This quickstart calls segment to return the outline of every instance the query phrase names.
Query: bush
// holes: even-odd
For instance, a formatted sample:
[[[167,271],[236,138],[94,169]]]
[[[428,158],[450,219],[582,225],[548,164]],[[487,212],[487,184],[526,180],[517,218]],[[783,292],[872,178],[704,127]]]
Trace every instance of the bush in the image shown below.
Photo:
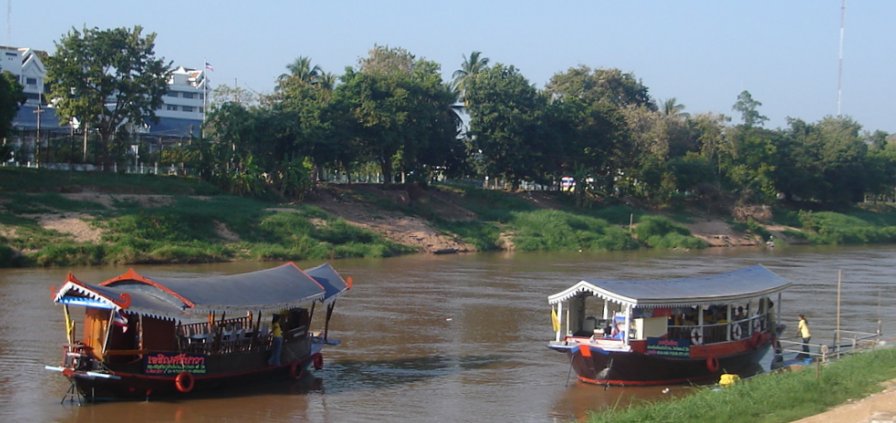
[[[556,210],[540,210],[532,212],[524,212],[516,213],[511,225],[515,233],[514,242],[516,249],[523,251],[576,251],[580,250],[597,251],[624,250],[637,248],[637,243],[629,237],[625,230],[619,227],[611,225],[604,220],[592,217],[577,215]]]
[[[644,216],[639,221],[635,229],[636,236],[641,242],[650,247],[657,248],[706,248],[706,242],[692,236],[689,230],[684,227],[677,224],[666,218],[657,216]]]

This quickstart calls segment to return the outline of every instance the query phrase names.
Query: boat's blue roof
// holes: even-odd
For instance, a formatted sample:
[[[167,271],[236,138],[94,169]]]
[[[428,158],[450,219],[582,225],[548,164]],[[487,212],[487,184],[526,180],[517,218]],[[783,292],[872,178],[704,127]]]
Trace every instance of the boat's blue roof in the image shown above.
[[[549,297],[550,304],[566,301],[575,296],[583,293],[597,296],[611,302],[625,305],[645,307],[681,306],[725,303],[763,297],[782,291],[790,286],[791,282],[783,278],[761,265],[757,265],[728,272],[682,278],[658,280],[614,280],[592,279],[583,280],[569,288]]]

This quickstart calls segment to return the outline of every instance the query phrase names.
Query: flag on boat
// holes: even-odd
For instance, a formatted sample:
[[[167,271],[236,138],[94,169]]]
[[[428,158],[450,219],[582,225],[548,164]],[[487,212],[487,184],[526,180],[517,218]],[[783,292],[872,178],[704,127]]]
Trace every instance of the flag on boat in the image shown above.
[[[551,319],[552,325],[554,332],[556,332],[560,330],[560,321],[555,310],[552,307],[551,314]]]
[[[214,71],[214,69],[213,65],[208,62],[205,62],[205,69],[212,71]]]
[[[128,319],[122,314],[119,311],[115,310],[112,313],[112,323],[117,326],[122,328],[123,333],[127,331]]]

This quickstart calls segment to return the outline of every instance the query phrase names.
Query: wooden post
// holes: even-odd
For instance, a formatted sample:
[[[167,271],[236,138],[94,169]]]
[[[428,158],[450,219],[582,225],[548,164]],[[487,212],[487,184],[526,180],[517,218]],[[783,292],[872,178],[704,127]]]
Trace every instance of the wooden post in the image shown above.
[[[837,358],[841,357],[840,356],[840,319],[841,297],[842,275],[842,269],[838,271],[837,297],[836,302],[836,317],[835,344]]]

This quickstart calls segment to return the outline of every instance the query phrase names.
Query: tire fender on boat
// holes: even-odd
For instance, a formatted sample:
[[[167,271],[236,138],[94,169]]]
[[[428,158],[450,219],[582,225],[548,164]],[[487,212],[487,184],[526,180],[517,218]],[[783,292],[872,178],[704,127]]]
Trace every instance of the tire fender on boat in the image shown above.
[[[304,375],[304,365],[301,364],[299,360],[291,362],[290,369],[290,377],[295,380],[301,379]]]
[[[717,372],[720,368],[720,364],[718,358],[717,358],[713,356],[709,356],[706,360],[706,366],[709,371],[713,373]]]
[[[182,393],[188,393],[192,391],[195,383],[195,379],[191,372],[182,371],[176,376],[175,381],[175,386],[178,391]]]
[[[691,332],[691,343],[695,345],[700,345],[702,344],[702,340],[699,328],[693,328]]]
[[[315,369],[315,370],[319,370],[322,369],[323,365],[323,358],[322,354],[318,353],[312,356],[312,362]]]

